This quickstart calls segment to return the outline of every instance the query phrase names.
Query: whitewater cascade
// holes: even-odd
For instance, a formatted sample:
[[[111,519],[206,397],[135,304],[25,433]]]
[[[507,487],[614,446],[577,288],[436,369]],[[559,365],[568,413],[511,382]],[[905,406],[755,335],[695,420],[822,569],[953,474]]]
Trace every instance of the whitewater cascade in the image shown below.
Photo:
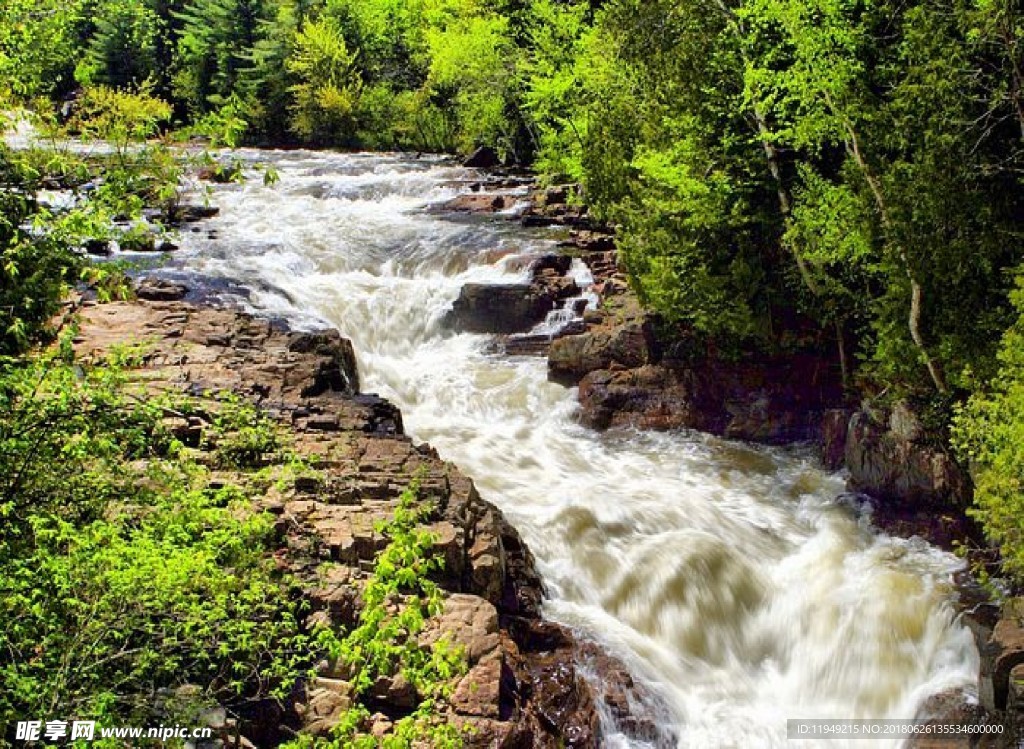
[[[546,615],[595,638],[629,665],[670,707],[666,728],[686,748],[813,746],[786,742],[786,718],[910,718],[928,695],[974,683],[978,659],[971,637],[954,617],[951,579],[961,562],[921,542],[881,536],[850,506],[838,501],[844,482],[820,469],[810,452],[745,446],[693,433],[593,432],[576,424],[574,391],[548,382],[543,358],[508,358],[488,352],[488,337],[445,332],[439,322],[464,283],[525,280],[525,259],[554,247],[550,235],[498,217],[454,217],[429,209],[480,176],[445,161],[392,155],[241,151],[232,156],[274,166],[281,181],[266,187],[256,172],[245,184],[213,187],[220,216],[181,236],[182,249],[164,275],[226,278],[249,289],[248,304],[258,312],[286,317],[296,327],[336,326],[356,346],[364,391],[380,393],[401,407],[410,436],[429,443],[473,478],[483,495],[501,508],[531,546],[549,591]],[[629,746],[627,739],[611,736],[608,746]],[[873,742],[860,740],[849,745],[865,749]]]

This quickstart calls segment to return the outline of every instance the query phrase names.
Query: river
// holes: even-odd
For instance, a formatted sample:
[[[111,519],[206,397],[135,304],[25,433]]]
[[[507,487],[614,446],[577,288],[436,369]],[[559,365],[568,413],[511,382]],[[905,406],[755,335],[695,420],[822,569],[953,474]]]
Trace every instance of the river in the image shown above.
[[[215,186],[211,198],[221,215],[185,234],[168,274],[196,273],[238,281],[252,291],[247,303],[258,312],[287,317],[296,327],[334,325],[356,345],[364,391],[381,393],[401,407],[410,436],[428,442],[475,480],[482,494],[504,511],[534,551],[548,590],[545,615],[591,636],[620,657],[669,705],[665,734],[694,749],[786,746],[786,718],[910,718],[929,694],[974,683],[978,659],[971,637],[954,615],[952,575],[961,562],[921,542],[880,535],[851,503],[840,501],[843,479],[823,471],[808,451],[758,448],[691,433],[592,432],[575,423],[575,391],[548,382],[543,358],[507,358],[488,353],[487,337],[444,332],[439,321],[465,282],[525,279],[522,260],[552,247],[551,235],[500,217],[457,218],[428,209],[465,188],[475,174],[443,160],[385,155],[239,151],[239,159],[273,164],[281,181],[267,187],[257,174],[243,185]],[[630,745],[611,730],[607,746]]]

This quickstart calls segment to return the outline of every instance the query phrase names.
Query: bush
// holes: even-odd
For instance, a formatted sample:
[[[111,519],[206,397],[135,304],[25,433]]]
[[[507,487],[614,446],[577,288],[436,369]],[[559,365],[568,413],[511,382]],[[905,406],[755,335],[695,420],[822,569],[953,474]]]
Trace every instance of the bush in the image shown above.
[[[953,440],[961,456],[970,462],[975,485],[974,506],[969,512],[981,522],[987,537],[1000,549],[1004,570],[1018,583],[1024,582],[1024,277],[1018,277],[1018,290],[1012,297],[1021,315],[1004,336],[998,358],[1001,366],[998,374],[987,388],[973,395],[954,419]]]
[[[321,630],[319,641],[333,660],[343,662],[353,675],[351,680],[356,697],[364,695],[380,677],[392,677],[401,673],[414,688],[419,701],[412,713],[396,721],[391,732],[380,740],[368,734],[370,713],[362,702],[355,704],[340,721],[329,744],[315,744],[323,749],[373,749],[380,746],[390,749],[405,749],[425,745],[441,749],[457,749],[462,746],[461,734],[456,727],[443,722],[443,705],[449,696],[453,679],[467,671],[465,656],[442,639],[430,647],[423,647],[417,640],[428,617],[441,613],[443,602],[440,590],[428,577],[441,566],[441,560],[433,550],[435,538],[418,527],[428,513],[418,503],[418,482],[414,481],[401,496],[394,518],[376,529],[390,539],[389,545],[378,555],[374,571],[363,592],[363,606],[357,627],[340,639],[333,632]],[[307,738],[291,744],[291,749],[312,746]]]
[[[246,493],[231,484],[212,491],[207,471],[184,457],[179,444],[160,428],[166,404],[159,399],[135,397],[126,389],[124,370],[116,364],[85,368],[64,356],[51,354],[0,370],[0,615],[6,623],[0,636],[0,723],[7,725],[27,715],[65,715],[124,726],[153,717],[155,692],[189,683],[203,684],[203,701],[227,701],[268,694],[299,674],[311,648],[298,623],[298,605],[291,602],[288,581],[279,577],[267,554],[272,525],[265,515],[254,513]]]

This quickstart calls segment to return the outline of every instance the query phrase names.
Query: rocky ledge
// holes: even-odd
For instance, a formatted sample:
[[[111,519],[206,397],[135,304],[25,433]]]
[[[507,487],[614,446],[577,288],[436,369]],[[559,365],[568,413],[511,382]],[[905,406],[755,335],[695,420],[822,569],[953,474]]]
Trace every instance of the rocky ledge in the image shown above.
[[[603,743],[599,711],[609,711],[637,737],[653,738],[658,731],[653,719],[630,713],[630,707],[651,703],[622,665],[568,630],[540,617],[542,586],[530,552],[499,510],[480,497],[471,481],[426,445],[417,445],[403,433],[401,413],[385,399],[361,393],[351,344],[335,331],[304,333],[232,310],[199,308],[171,299],[178,294],[165,286],[146,284],[151,301],[82,306],[76,349],[87,360],[129,343],[143,344],[142,364],[132,375],[138,387],[151,391],[183,390],[202,398],[227,390],[250,399],[287,429],[293,449],[316,469],[317,478],[301,478],[261,491],[256,507],[276,517],[277,563],[299,580],[312,617],[344,631],[354,626],[361,604],[361,590],[386,539],[374,528],[377,521],[389,519],[412,475],[421,476],[421,497],[433,507],[428,526],[445,561],[441,580],[446,606],[428,629],[465,648],[469,671],[455,681],[446,720],[469,727],[468,747],[597,747]],[[352,702],[346,674],[325,661],[290,699],[226,707],[215,721],[225,745],[271,747],[299,732],[325,736]],[[410,709],[409,686],[398,677],[374,685],[374,731],[381,731]],[[208,423],[199,415],[168,418],[168,423],[184,444],[201,452]],[[577,664],[583,662],[598,678],[585,679]]]

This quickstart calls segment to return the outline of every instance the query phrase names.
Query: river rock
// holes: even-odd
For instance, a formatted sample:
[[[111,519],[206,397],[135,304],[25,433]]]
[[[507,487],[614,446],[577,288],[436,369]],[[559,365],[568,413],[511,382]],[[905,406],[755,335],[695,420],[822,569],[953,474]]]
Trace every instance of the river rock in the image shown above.
[[[555,305],[555,300],[550,294],[539,292],[530,284],[482,284],[472,283],[464,286],[445,319],[445,325],[455,330],[469,332],[507,334],[525,331],[542,321]]]
[[[532,193],[529,207],[522,215],[521,221],[524,226],[533,227],[559,225],[587,229],[593,228],[586,205],[572,199],[580,193],[577,185],[560,185],[546,188]]]
[[[497,153],[494,149],[488,146],[482,146],[464,160],[463,166],[470,168],[490,169],[500,166],[501,162]]]
[[[183,299],[188,291],[188,287],[182,284],[162,279],[147,278],[142,280],[135,286],[135,294],[140,299],[151,301],[175,301]]]
[[[620,368],[636,368],[643,367],[654,359],[653,350],[655,344],[651,324],[645,321],[634,321],[621,326],[598,328],[580,335],[566,336],[551,344],[548,361],[549,377],[555,381],[571,384],[578,381],[589,373],[608,369],[614,365]]]
[[[87,254],[95,256],[107,257],[113,254],[113,248],[110,241],[105,239],[89,239],[84,242],[83,248]]]
[[[473,193],[459,195],[437,206],[434,210],[441,212],[455,212],[460,213],[483,214],[496,213],[512,206],[512,199],[508,195],[491,193]]]
[[[211,218],[218,215],[220,211],[219,207],[214,206],[194,204],[181,204],[172,206],[165,211],[164,217],[172,225],[196,222]]]
[[[922,726],[922,733],[909,738],[904,745],[909,749],[1008,749],[1016,745],[1012,740],[1006,727],[1002,725],[999,716],[993,714],[960,691],[953,690],[940,693],[929,698],[918,712],[914,719]],[[960,733],[949,730],[949,726],[959,727]],[[937,733],[928,735],[929,729]],[[981,728],[972,733],[971,728]],[[984,730],[987,725],[989,732]]]
[[[912,415],[906,405],[897,405],[884,421],[864,409],[853,414],[849,421],[845,438],[844,463],[849,470],[851,488],[885,501],[918,507],[943,508],[963,508],[970,499],[970,483],[966,474],[943,445],[929,443],[921,439],[924,433],[916,417]]]
[[[614,237],[610,232],[585,230],[571,230],[568,239],[559,242],[560,247],[587,253],[601,253],[615,250],[616,245]]]

